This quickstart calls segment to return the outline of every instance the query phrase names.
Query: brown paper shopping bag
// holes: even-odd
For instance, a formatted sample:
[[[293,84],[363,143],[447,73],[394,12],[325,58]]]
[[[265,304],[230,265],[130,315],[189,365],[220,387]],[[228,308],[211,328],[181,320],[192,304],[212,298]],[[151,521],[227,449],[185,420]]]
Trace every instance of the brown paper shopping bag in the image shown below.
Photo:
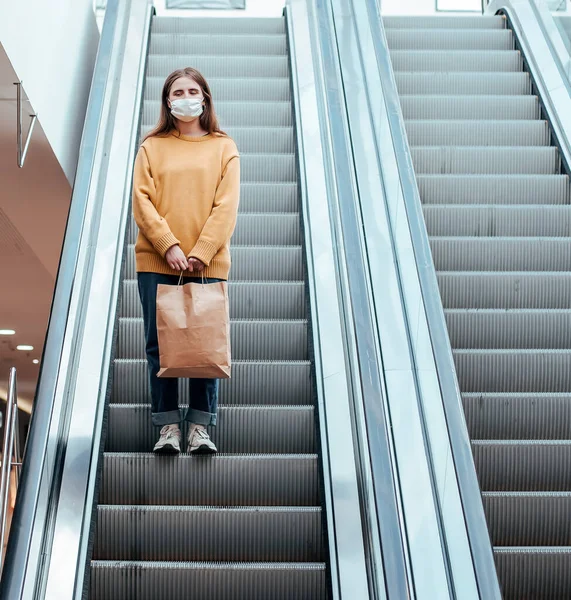
[[[229,378],[231,368],[229,307],[227,282],[205,283],[189,283],[177,286],[159,285],[157,293],[157,324],[160,360],[160,370],[157,377],[212,378]]]

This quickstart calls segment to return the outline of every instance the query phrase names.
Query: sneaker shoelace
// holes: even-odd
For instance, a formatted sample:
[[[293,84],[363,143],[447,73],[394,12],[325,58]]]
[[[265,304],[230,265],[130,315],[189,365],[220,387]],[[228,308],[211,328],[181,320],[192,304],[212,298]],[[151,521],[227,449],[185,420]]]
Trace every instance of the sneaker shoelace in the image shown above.
[[[162,435],[167,439],[168,439],[172,437],[179,437],[179,435],[178,430],[169,428],[162,430],[161,435]]]
[[[203,439],[209,439],[209,437],[207,433],[204,429],[196,428],[194,433],[200,438]]]

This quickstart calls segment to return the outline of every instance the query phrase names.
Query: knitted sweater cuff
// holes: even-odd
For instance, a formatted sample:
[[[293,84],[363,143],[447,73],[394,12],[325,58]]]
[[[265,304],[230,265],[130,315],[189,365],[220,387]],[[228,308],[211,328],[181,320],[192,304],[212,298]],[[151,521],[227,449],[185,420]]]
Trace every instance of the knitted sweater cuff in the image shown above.
[[[207,266],[209,265],[213,257],[217,254],[218,250],[214,245],[209,242],[204,241],[199,239],[192,250],[188,255],[188,258],[197,258]]]
[[[172,247],[180,244],[179,240],[171,233],[173,232],[169,232],[162,236],[154,245],[157,252],[164,258],[168,250]]]

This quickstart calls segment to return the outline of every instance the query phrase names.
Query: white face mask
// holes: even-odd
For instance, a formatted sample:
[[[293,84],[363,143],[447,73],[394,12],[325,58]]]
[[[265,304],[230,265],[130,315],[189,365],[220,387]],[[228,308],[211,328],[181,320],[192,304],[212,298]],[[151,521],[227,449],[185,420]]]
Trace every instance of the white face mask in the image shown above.
[[[184,122],[189,122],[203,114],[203,109],[202,102],[205,100],[202,98],[187,98],[183,99],[178,99],[171,101],[171,114],[178,119]]]

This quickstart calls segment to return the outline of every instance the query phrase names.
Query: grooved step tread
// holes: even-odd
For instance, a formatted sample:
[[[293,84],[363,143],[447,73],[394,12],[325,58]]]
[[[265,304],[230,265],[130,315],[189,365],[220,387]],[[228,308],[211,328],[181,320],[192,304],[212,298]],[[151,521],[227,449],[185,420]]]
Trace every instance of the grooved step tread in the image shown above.
[[[98,506],[98,524],[95,543],[94,556],[96,560],[192,561],[281,562],[320,562],[325,560],[322,530],[322,516],[320,507],[265,507],[156,506]],[[281,531],[277,537],[275,531]]]

